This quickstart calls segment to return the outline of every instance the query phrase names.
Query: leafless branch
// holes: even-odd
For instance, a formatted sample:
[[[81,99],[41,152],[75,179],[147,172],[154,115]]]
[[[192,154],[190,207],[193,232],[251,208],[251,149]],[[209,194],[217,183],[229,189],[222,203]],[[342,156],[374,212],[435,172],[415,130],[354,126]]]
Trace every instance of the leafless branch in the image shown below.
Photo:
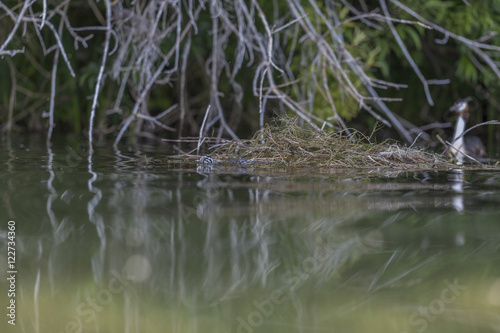
[[[431,106],[434,105],[430,92],[428,83],[415,62],[411,56],[396,30],[391,20],[390,19],[390,15],[385,0],[379,0],[382,10],[384,14],[387,19],[387,24],[391,31],[395,39],[408,62],[423,85],[425,94],[428,102]]]
[[[51,86],[49,108],[48,114],[49,122],[49,126],[47,134],[46,142],[47,146],[50,146],[54,125],[55,127],[54,116],[54,111],[55,103],[57,72],[57,68],[59,61],[60,49],[56,48],[54,55],[52,66],[51,77]],[[59,24],[58,34],[61,35],[64,24],[62,19]],[[67,4],[64,8],[64,14],[67,8]]]
[[[205,113],[202,124],[201,123],[199,138],[197,148],[197,154],[199,154],[199,150],[204,140],[203,137],[204,137],[205,129],[205,125],[209,115],[210,111],[211,105],[208,105],[208,106]]]
[[[8,36],[4,42],[0,47],[0,55],[7,54],[5,55],[13,56],[18,53],[25,51],[23,50],[13,50],[9,51],[5,50],[5,49],[12,40],[20,25],[23,21],[24,16],[26,12],[31,5],[35,0],[25,0],[24,4],[18,16],[17,16],[6,6],[0,1],[0,8],[4,10],[14,21],[15,23],[11,31]]]
[[[109,50],[109,46],[112,33],[111,19],[112,15],[111,10],[111,4],[110,0],[104,0],[105,5],[106,9],[106,19],[107,27],[105,36],[104,49],[101,64],[96,82],[92,105],[91,108],[89,123],[88,139],[89,141],[89,155],[92,155],[93,151],[93,129],[95,114],[98,102],[98,97],[100,92],[104,74],[106,62],[108,56]]]

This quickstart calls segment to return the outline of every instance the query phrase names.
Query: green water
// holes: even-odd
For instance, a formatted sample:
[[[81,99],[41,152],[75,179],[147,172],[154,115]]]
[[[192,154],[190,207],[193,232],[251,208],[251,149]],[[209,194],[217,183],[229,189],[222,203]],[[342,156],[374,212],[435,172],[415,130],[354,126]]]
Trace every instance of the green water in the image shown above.
[[[85,147],[77,145],[56,145],[48,149],[39,138],[2,143],[0,153],[0,222],[1,332],[411,332],[500,332],[500,172],[421,172],[287,169],[283,167],[273,170],[223,166],[202,169],[194,162],[168,162],[164,150],[152,147],[124,147],[118,152],[98,146],[90,163]],[[9,224],[15,226],[15,295],[10,295],[8,258]],[[9,302],[15,301],[15,326],[8,324]]]

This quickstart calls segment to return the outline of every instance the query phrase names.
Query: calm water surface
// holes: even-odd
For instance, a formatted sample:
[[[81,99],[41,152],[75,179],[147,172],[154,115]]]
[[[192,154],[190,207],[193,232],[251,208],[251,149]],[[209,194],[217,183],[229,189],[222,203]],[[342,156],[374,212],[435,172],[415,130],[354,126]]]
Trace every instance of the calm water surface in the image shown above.
[[[261,169],[218,165],[211,169],[201,168],[194,162],[173,162],[165,159],[165,150],[146,147],[124,147],[118,152],[98,146],[90,164],[85,147],[77,144],[55,145],[48,150],[42,139],[30,138],[13,142],[2,141],[0,152],[0,222],[1,332],[443,332],[500,332],[500,173],[458,171],[420,172],[333,170]],[[12,287],[8,264],[8,221],[15,221],[15,296],[7,294]],[[15,299],[15,326],[10,325],[7,306]]]

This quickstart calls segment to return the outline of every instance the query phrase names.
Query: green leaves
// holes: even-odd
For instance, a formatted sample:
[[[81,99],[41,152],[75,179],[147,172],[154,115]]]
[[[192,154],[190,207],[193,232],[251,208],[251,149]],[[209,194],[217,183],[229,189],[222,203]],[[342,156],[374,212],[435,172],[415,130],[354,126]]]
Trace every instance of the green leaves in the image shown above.
[[[478,76],[478,71],[474,64],[471,62],[468,56],[464,54],[459,58],[456,74],[466,80],[470,82],[475,82],[478,80],[479,74]]]

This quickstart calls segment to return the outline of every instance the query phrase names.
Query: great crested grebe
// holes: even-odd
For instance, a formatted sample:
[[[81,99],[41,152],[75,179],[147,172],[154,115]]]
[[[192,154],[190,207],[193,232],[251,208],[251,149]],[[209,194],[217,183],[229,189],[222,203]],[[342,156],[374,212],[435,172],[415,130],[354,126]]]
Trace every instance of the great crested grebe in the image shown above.
[[[475,158],[477,157],[481,157],[487,152],[480,138],[475,136],[470,136],[464,137],[463,134],[465,130],[466,123],[469,117],[469,106],[468,102],[472,100],[469,96],[468,98],[458,100],[449,110],[455,112],[457,119],[451,148],[451,152],[455,157],[457,164],[462,164],[467,159],[467,155]]]

